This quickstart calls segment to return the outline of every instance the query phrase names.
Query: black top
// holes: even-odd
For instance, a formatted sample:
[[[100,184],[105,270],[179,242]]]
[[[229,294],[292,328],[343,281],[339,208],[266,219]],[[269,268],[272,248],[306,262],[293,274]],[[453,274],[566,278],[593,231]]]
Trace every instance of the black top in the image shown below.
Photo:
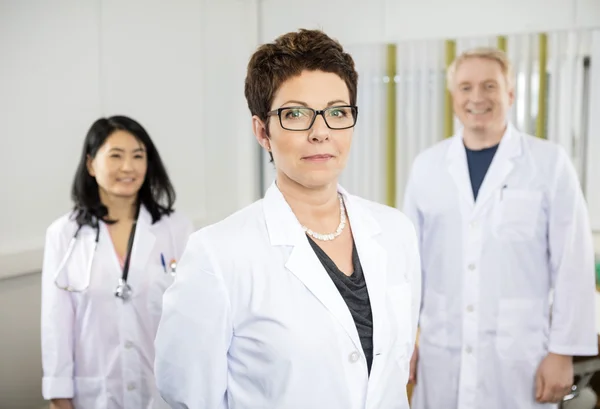
[[[496,145],[491,147],[480,150],[471,150],[465,146],[470,177],[474,200],[477,199],[478,192],[499,145]]]
[[[373,329],[373,322],[369,296],[362,268],[354,242],[352,255],[353,265],[353,272],[350,277],[341,272],[335,264],[329,257],[311,238],[307,236],[313,249],[340,293],[346,303],[355,323],[357,330],[366,359],[369,374],[371,369],[373,354],[373,343],[372,339]]]

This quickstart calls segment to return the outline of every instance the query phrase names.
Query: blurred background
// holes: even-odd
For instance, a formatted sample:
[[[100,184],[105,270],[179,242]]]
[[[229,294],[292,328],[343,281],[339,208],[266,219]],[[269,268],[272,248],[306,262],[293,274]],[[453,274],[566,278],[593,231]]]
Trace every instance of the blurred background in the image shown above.
[[[161,153],[178,193],[176,208],[191,217],[198,228],[220,219],[259,198],[273,179],[273,169],[255,141],[243,92],[246,64],[257,45],[297,28],[320,28],[339,40],[354,56],[360,76],[358,99],[360,112],[350,162],[341,182],[352,193],[400,208],[408,169],[417,153],[452,133],[460,126],[453,116],[445,86],[445,68],[461,50],[482,44],[506,49],[516,69],[516,99],[511,118],[520,130],[560,143],[571,156],[587,199],[595,236],[596,252],[600,255],[600,0],[342,0],[289,2],[280,0],[0,0],[0,345],[0,408],[42,408],[40,346],[40,273],[45,230],[51,222],[70,209],[70,186],[84,137],[91,123],[98,117],[124,113],[144,124]]]

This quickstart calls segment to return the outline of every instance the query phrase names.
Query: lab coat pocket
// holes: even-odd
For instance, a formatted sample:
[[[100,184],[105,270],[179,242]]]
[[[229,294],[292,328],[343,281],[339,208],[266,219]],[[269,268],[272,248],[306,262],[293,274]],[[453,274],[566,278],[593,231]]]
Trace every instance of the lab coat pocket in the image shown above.
[[[104,378],[92,377],[74,377],[74,397],[72,401],[73,403],[74,409],[105,409],[108,405]]]
[[[533,362],[538,358],[544,347],[544,335],[542,318],[543,316],[543,301],[534,299],[509,299],[500,301],[497,322],[496,345],[498,355],[502,358],[508,360]]]
[[[520,189],[511,189],[505,188],[501,190],[495,213],[495,221],[494,226],[495,234],[500,238],[519,241],[528,240],[534,237],[536,228],[538,223],[538,219],[541,212],[542,192]]]
[[[446,348],[448,345],[448,329],[447,303],[446,296],[428,288],[424,294],[423,307],[419,320],[421,331],[420,341],[429,345]]]
[[[410,353],[409,349],[414,337],[412,333],[412,295],[410,283],[404,283],[399,285],[390,286],[387,291],[388,295],[388,299],[391,307],[390,318],[392,322],[392,344],[393,354],[400,363],[410,360],[408,356]]]

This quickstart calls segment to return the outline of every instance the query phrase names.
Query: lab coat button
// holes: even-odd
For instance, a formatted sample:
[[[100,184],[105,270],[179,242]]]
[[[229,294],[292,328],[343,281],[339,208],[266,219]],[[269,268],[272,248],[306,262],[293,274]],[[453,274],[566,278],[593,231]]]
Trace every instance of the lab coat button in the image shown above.
[[[358,361],[360,356],[358,352],[354,351],[349,356],[349,361],[352,363],[354,363]]]
[[[470,228],[473,229],[477,228],[478,226],[478,225],[477,221],[474,221],[470,223]]]
[[[127,389],[128,391],[132,391],[136,389],[136,388],[135,384],[131,382],[127,385]]]
[[[465,350],[467,354],[471,354],[472,352],[472,348],[471,346],[467,346],[465,349]]]
[[[467,311],[469,312],[473,312],[474,308],[472,305],[468,305],[470,306],[467,306]]]
[[[476,267],[475,264],[469,264],[468,269],[472,271],[475,270]]]
[[[126,341],[125,346],[126,349],[128,349],[132,348],[133,344],[131,341]]]

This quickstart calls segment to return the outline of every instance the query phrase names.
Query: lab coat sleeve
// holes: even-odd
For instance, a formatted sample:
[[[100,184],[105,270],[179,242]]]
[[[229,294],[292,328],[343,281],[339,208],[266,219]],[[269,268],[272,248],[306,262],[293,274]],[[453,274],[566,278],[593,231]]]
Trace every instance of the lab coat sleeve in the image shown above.
[[[56,271],[66,251],[60,244],[60,236],[54,231],[49,229],[46,235],[41,280],[41,341],[43,374],[42,385],[42,394],[45,400],[57,398],[70,398],[74,397],[73,374],[74,363],[73,354],[73,336],[74,308],[71,297],[69,293],[56,287],[54,282]]]
[[[407,215],[413,224],[416,232],[418,243],[420,243],[420,239],[422,226],[422,219],[417,202],[417,194],[416,167],[414,164],[409,176],[404,193],[403,210],[404,214]]]
[[[417,236],[415,230],[411,225],[411,233],[409,245],[410,268],[412,296],[412,327],[413,341],[416,341],[417,335],[418,324],[421,306],[421,288],[422,284],[421,281],[422,277],[420,255]]]
[[[554,294],[549,343],[549,351],[556,354],[585,356],[598,354],[595,312],[595,285],[593,241],[587,208],[579,183],[577,175],[566,153],[561,149],[556,168],[555,181],[550,197],[548,235],[551,277],[554,288]]]
[[[418,278],[419,290],[419,294],[418,298],[419,302],[418,309],[420,312],[422,299],[422,273],[420,256],[421,252],[421,243],[422,221],[422,217],[417,203],[416,174],[415,166],[413,164],[413,168],[410,173],[404,194],[403,211],[405,215],[409,218],[413,225],[415,233],[415,242],[417,254],[419,258],[418,263],[414,266],[418,266],[419,280]]]
[[[231,311],[228,292],[222,277],[211,264],[209,255],[200,231],[191,236],[178,266],[176,279],[165,293],[163,300],[163,311],[155,342],[155,374],[157,387],[162,398],[174,409],[192,408],[197,409],[222,409],[227,407],[226,398],[228,370],[227,355],[232,334]]]

